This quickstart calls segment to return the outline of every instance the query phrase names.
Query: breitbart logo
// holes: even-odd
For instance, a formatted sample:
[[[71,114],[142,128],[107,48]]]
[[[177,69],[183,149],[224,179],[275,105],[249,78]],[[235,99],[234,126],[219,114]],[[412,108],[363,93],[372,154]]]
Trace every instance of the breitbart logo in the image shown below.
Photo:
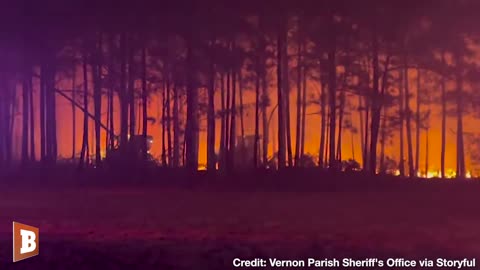
[[[13,222],[13,262],[16,262],[35,256],[39,254],[39,230],[38,228],[22,224],[17,222]]]

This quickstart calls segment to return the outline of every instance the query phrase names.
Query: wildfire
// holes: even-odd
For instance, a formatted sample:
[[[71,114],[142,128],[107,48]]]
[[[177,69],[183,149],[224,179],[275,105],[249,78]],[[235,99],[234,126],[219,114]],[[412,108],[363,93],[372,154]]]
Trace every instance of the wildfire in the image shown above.
[[[430,179],[435,178],[441,178],[441,174],[440,170],[431,170],[426,172],[417,172],[417,177],[422,178]],[[456,178],[456,173],[454,169],[447,169],[445,172],[445,178],[447,179],[451,179]],[[476,177],[469,171],[467,171],[465,177],[465,178],[470,179]],[[390,172],[395,176],[399,176],[400,174],[400,170],[396,169],[396,170]]]
[[[456,172],[452,169],[448,169],[445,173],[445,178],[455,178],[456,176]]]
[[[430,179],[431,178],[440,178],[441,176],[441,172],[439,171],[429,171],[426,173],[422,172],[417,174],[418,177]],[[457,175],[456,174],[455,170],[451,169],[448,169],[445,173],[445,178],[450,179],[456,178]],[[470,179],[474,177],[470,171],[467,171],[465,175],[465,178]]]
[[[428,179],[433,178],[440,177],[441,173],[438,171],[429,171],[427,172],[425,177]]]
[[[440,177],[440,172],[438,171],[427,171],[426,173],[424,172],[417,172],[417,177],[422,178],[426,178],[428,179]]]

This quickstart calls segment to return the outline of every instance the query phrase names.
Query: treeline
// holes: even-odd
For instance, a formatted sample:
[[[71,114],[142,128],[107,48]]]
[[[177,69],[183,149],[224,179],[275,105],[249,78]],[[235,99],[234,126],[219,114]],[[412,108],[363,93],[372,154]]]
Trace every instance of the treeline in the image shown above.
[[[474,1],[351,1],[244,1],[233,3],[182,1],[174,4],[130,3],[119,2],[117,6],[37,2],[19,9],[12,8],[4,19],[5,36],[0,43],[0,164],[7,167],[12,161],[12,143],[17,112],[21,112],[21,159],[23,164],[38,160],[47,165],[55,164],[58,156],[57,137],[57,99],[66,98],[71,102],[73,119],[72,157],[82,167],[91,162],[101,167],[102,153],[118,147],[127,156],[126,142],[139,131],[146,139],[149,129],[148,103],[154,92],[161,91],[162,165],[193,170],[198,169],[200,118],[206,116],[207,170],[232,170],[236,168],[237,146],[244,143],[246,121],[244,96],[247,89],[254,90],[254,134],[250,162],[252,167],[272,166],[269,145],[274,137],[279,145],[274,157],[274,167],[307,166],[305,146],[307,107],[317,105],[321,121],[316,129],[320,136],[318,154],[315,162],[318,166],[335,170],[343,169],[342,149],[346,130],[361,136],[351,144],[361,144],[361,163],[364,171],[385,173],[398,169],[400,174],[414,176],[421,171],[428,171],[428,159],[424,169],[419,167],[420,151],[428,151],[429,122],[432,104],[440,107],[442,136],[440,161],[442,178],[445,174],[447,117],[455,120],[457,176],[466,177],[463,118],[466,114],[475,110],[476,88],[478,84],[477,30],[479,5]],[[398,138],[400,160],[393,161],[385,155],[385,148],[392,136]],[[276,132],[268,132],[273,113],[277,115]],[[94,146],[88,137],[90,120],[94,122]],[[77,133],[83,137],[79,155],[75,146]],[[84,126],[83,130],[75,130],[79,114]],[[71,82],[72,88],[58,87],[66,80]],[[419,142],[421,135],[426,137],[425,149]],[[358,115],[360,123],[355,125],[351,115]],[[88,154],[93,147],[95,155],[93,162]],[[40,143],[40,153],[35,153],[35,143]],[[311,85],[318,85],[320,90],[313,89]],[[118,109],[120,117],[114,117]]]

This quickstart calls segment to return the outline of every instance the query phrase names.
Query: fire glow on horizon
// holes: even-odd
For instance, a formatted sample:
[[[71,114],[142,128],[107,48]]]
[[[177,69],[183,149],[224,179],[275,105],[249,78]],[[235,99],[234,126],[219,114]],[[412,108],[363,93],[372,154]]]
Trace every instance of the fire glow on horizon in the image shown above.
[[[72,147],[71,139],[72,134],[70,102],[58,96],[57,102],[59,110],[57,112],[58,121],[62,127],[58,129],[58,142],[59,156],[66,158],[70,156]],[[318,130],[321,117],[315,113],[318,111],[318,106],[312,105],[307,108],[306,129],[305,153],[318,157],[319,134]],[[361,147],[359,143],[350,141],[351,133],[346,130],[342,146],[342,159],[346,160],[351,159],[356,159],[361,165]],[[451,169],[446,169],[446,178],[454,178],[456,174],[454,169],[455,165],[454,155],[447,154],[455,151],[456,146],[454,143],[455,139],[451,133],[447,133],[447,144],[446,167]],[[160,157],[162,146],[162,126],[158,124],[149,124],[149,132],[155,139],[151,152],[154,157]],[[199,169],[205,168],[206,160],[206,120],[202,118],[200,122],[201,127],[199,137],[200,137],[199,152]],[[434,145],[440,142],[440,135],[439,128],[440,116],[436,117],[432,117],[432,127],[430,131],[430,145]],[[15,129],[16,135],[14,139],[14,153],[21,154],[21,119],[15,122]],[[431,164],[431,168],[439,168],[439,147],[431,147],[429,158]],[[80,152],[81,138],[80,133],[83,127],[80,111],[77,109],[77,123],[76,127],[77,131],[76,150]],[[155,115],[157,118],[161,116],[161,111],[155,106],[160,98],[156,95],[152,95],[149,110],[149,115]],[[253,123],[252,112],[245,110],[245,125],[247,134],[251,134]],[[398,160],[398,144],[386,145],[386,155]],[[434,170],[430,169],[427,174],[420,172],[420,176],[426,178],[433,178],[441,176],[439,170]],[[254,101],[254,93],[246,90],[244,99],[246,103]],[[269,157],[273,154],[275,147],[276,139],[274,134],[269,145]],[[270,133],[275,134],[277,121],[275,119],[277,114],[273,114]],[[420,168],[424,168],[424,163],[425,153],[421,153]],[[217,122],[217,147],[219,142],[220,124],[221,123]],[[474,177],[478,177],[470,169],[467,174],[467,178]],[[473,117],[465,116],[465,122],[474,122]],[[295,107],[295,96],[292,92],[291,105]],[[353,134],[353,139],[356,141],[360,140],[359,134]],[[295,140],[294,124],[292,127],[292,140]],[[467,166],[470,162],[468,151],[466,156]],[[102,135],[102,147],[104,146],[105,132]],[[358,119],[352,118],[353,124],[358,124]],[[292,123],[295,123],[295,115],[291,114]],[[90,132],[93,132],[93,121],[89,121],[91,125]],[[37,156],[39,152],[39,142],[37,140]],[[270,97],[275,100],[273,90]],[[395,175],[399,174],[398,170],[391,173]],[[93,133],[89,137],[92,141],[94,137]],[[119,130],[119,124],[115,128],[118,133]],[[117,110],[115,116],[119,117]],[[473,128],[477,127],[474,125],[469,125]],[[103,151],[102,156],[106,155]],[[106,118],[101,121],[105,122]]]

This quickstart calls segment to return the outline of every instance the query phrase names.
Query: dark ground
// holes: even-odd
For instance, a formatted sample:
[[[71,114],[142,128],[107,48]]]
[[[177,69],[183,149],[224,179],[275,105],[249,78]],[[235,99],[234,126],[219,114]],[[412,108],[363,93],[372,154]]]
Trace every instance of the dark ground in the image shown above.
[[[232,258],[268,258],[295,259],[313,257],[317,259],[355,257],[360,259],[374,257],[402,257],[410,259],[437,258],[474,258],[480,254],[480,182],[473,181],[394,179],[390,177],[373,178],[365,176],[333,175],[324,173],[303,171],[285,171],[280,174],[262,173],[222,177],[203,174],[194,176],[165,173],[140,176],[120,174],[115,177],[90,173],[80,175],[65,171],[53,173],[37,172],[3,175],[0,187],[0,269],[232,269]],[[11,224],[12,220],[40,227],[40,256],[24,261],[11,264]]]

